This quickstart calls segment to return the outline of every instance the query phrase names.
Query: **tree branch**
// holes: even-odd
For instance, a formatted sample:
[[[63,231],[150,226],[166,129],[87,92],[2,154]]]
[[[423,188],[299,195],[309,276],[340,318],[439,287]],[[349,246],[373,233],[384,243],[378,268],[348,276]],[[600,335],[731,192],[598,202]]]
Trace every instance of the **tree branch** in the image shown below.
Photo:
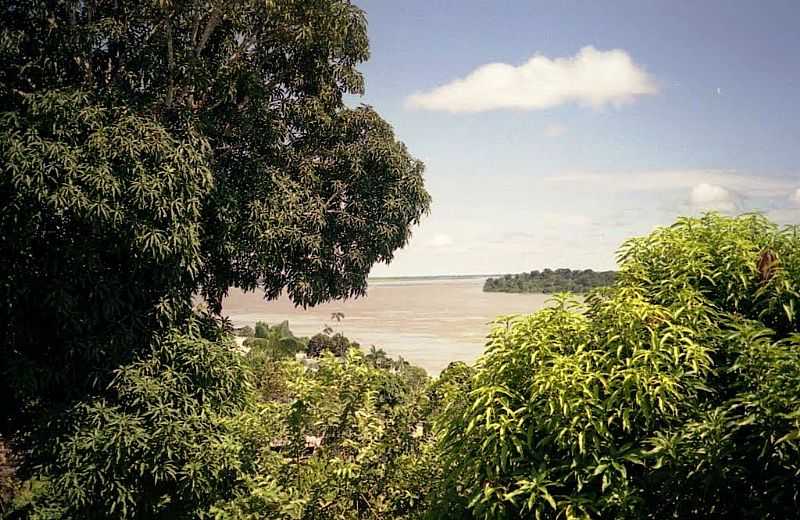
[[[211,35],[221,21],[222,16],[222,12],[219,7],[215,7],[212,12],[206,25],[200,40],[195,48],[195,55],[199,57],[200,54],[204,49]]]
[[[173,33],[171,20],[167,20],[167,53],[168,65],[169,81],[167,95],[167,101],[166,103],[167,107],[171,107],[174,99],[175,87],[175,81],[174,76],[175,64],[173,42]]]

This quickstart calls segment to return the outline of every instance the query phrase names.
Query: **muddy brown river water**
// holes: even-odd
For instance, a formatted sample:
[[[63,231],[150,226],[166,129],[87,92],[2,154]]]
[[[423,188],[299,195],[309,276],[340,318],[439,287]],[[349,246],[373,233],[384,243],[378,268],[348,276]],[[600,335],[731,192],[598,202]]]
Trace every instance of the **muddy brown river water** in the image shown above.
[[[402,279],[370,280],[368,296],[351,300],[331,302],[307,309],[297,308],[285,297],[269,302],[264,301],[260,293],[243,293],[235,288],[223,303],[223,313],[229,316],[235,326],[251,325],[260,320],[272,325],[288,319],[292,331],[297,335],[310,336],[322,330],[326,324],[367,348],[373,344],[382,348],[391,356],[400,356],[436,375],[452,361],[458,360],[474,362],[483,350],[490,322],[499,315],[530,313],[544,306],[551,296],[540,294],[483,293],[482,288],[485,278],[451,279]],[[331,318],[331,314],[339,311],[346,317],[338,323]]]

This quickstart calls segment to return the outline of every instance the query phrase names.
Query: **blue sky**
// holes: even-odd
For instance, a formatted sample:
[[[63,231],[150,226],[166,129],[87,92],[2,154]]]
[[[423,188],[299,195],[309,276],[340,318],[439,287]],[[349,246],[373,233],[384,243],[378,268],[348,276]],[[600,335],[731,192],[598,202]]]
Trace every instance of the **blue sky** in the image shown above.
[[[355,101],[372,105],[394,126],[398,136],[426,166],[426,184],[434,199],[432,210],[391,265],[374,267],[373,275],[518,272],[547,267],[613,268],[615,248],[626,238],[672,222],[676,216],[715,209],[730,213],[762,211],[781,223],[800,223],[800,142],[800,112],[796,98],[800,85],[799,34],[800,2],[677,1],[551,2],[495,1],[410,1],[362,0],[356,3],[368,13],[372,58],[360,68],[366,76],[366,96]]]

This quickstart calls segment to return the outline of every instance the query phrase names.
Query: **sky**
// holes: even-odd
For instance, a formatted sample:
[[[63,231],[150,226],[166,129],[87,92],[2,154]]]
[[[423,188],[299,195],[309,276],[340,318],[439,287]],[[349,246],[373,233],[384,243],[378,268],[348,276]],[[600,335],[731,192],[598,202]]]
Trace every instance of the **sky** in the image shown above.
[[[415,229],[411,240],[390,265],[375,265],[372,276],[506,273],[558,267],[614,269],[616,248],[626,239],[672,223],[676,217],[715,210],[730,214],[760,211],[781,224],[800,224],[800,108],[799,3],[795,1],[583,1],[355,0],[367,13],[372,58],[360,67],[366,78],[366,94],[350,102],[372,105],[394,127],[398,138],[426,165],[425,180],[433,199],[431,211]]]

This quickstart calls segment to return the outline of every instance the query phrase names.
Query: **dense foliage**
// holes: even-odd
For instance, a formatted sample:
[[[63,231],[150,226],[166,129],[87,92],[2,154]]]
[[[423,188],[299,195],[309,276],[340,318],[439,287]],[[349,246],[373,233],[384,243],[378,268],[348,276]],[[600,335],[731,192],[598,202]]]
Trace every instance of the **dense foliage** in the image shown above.
[[[344,356],[351,346],[350,340],[340,333],[330,335],[326,333],[319,333],[309,339],[306,351],[307,356],[312,357],[320,357],[326,351],[338,357]],[[357,347],[357,344],[351,344]]]
[[[240,349],[233,344],[230,325],[219,317],[221,300],[232,285],[275,297],[285,290],[299,306],[363,293],[372,264],[391,259],[430,204],[422,183],[422,168],[370,107],[346,107],[343,96],[362,92],[364,81],[355,67],[368,57],[365,15],[346,0],[116,2],[29,0],[0,6],[0,482],[1,513],[20,518],[299,518],[318,519],[459,518],[675,518],[698,517],[788,518],[800,509],[800,239],[797,228],[779,229],[761,216],[689,218],[622,245],[617,282],[578,301],[565,296],[533,316],[498,319],[477,370],[455,363],[433,381],[421,370],[374,347],[365,353],[343,336],[324,333],[306,341],[293,335],[287,326],[258,323]],[[609,285],[614,274],[560,270],[502,278],[487,285],[545,292]]]
[[[285,290],[300,305],[364,293],[368,271],[375,262],[390,260],[429,205],[421,174],[423,168],[394,137],[392,130],[370,107],[348,108],[342,98],[363,91],[363,79],[355,67],[369,56],[364,13],[346,1],[141,2],[36,0],[4,3],[0,10],[0,348],[2,407],[2,432],[11,433],[23,420],[34,421],[104,388],[117,366],[131,362],[160,332],[184,322],[191,313],[192,293],[201,292],[213,313],[219,311],[221,299],[231,285],[248,290],[262,287],[269,298]]]
[[[221,343],[172,333],[153,347],[153,353],[119,370],[107,397],[70,410],[70,431],[52,441],[39,480],[26,483],[26,493],[16,498],[15,515],[39,518],[191,518],[203,516],[215,518],[442,518],[431,511],[450,509],[433,425],[447,401],[464,392],[472,370],[460,363],[448,368],[437,381],[431,381],[424,371],[400,359],[394,360],[375,347],[366,355],[354,346],[339,359],[327,352],[311,365],[287,356],[273,357],[274,348],[267,343],[256,343],[242,356]]]
[[[475,515],[487,518],[516,518],[523,514],[544,518],[640,518],[693,517],[788,518],[800,508],[800,325],[796,311],[800,302],[800,236],[797,228],[780,229],[759,215],[730,218],[712,214],[699,219],[680,219],[675,225],[627,242],[620,250],[620,275],[615,287],[590,294],[583,305],[565,296],[553,306],[526,317],[499,320],[491,334],[486,354],[481,359],[468,406],[457,403],[444,426],[444,450]]]
[[[542,272],[535,270],[528,273],[508,274],[501,277],[489,278],[485,281],[483,291],[489,292],[530,293],[555,293],[562,292],[585,293],[596,288],[609,286],[613,284],[617,273],[613,271],[606,271],[596,272],[590,269],[582,270],[559,269],[553,270],[545,268]]]
[[[261,401],[231,423],[249,448],[248,455],[257,471],[250,475],[235,499],[222,501],[212,510],[218,518],[417,518],[425,511],[426,500],[434,483],[429,480],[435,455],[430,418],[431,401],[426,393],[427,377],[421,380],[407,377],[405,372],[379,369],[368,364],[359,350],[353,348],[339,361],[329,353],[322,356],[316,368],[308,368],[296,361],[285,360],[270,368],[267,374],[256,373],[256,379],[265,376],[273,380],[280,374],[285,391],[280,397]]]
[[[260,321],[256,323],[254,337],[249,337],[243,341],[243,345],[244,349],[252,352],[254,348],[260,347],[256,350],[268,353],[270,358],[275,359],[286,357],[291,357],[307,348],[307,339],[296,337],[291,331],[287,320],[275,326],[270,326],[264,322]]]
[[[300,306],[363,293],[371,265],[391,259],[430,204],[422,182],[422,166],[395,137],[390,126],[368,106],[348,107],[343,97],[363,92],[363,79],[356,67],[368,57],[365,14],[347,0],[206,2],[193,0],[128,2],[31,0],[5,2],[0,8],[0,396],[0,437],[19,465],[15,474],[26,483],[23,504],[38,515],[83,518],[112,516],[193,517],[241,483],[238,448],[221,426],[257,395],[228,336],[229,325],[219,317],[221,300],[231,286],[261,291],[270,299],[284,291]]]
[[[37,451],[40,466],[39,473],[46,484],[31,501],[29,513],[54,518],[162,517],[167,518],[197,517],[222,497],[230,496],[244,469],[241,441],[226,428],[225,419],[243,409],[250,395],[249,380],[243,377],[243,358],[222,343],[172,332],[154,344],[151,350],[130,364],[117,370],[108,390],[103,396],[73,406],[61,419],[69,426]]]

